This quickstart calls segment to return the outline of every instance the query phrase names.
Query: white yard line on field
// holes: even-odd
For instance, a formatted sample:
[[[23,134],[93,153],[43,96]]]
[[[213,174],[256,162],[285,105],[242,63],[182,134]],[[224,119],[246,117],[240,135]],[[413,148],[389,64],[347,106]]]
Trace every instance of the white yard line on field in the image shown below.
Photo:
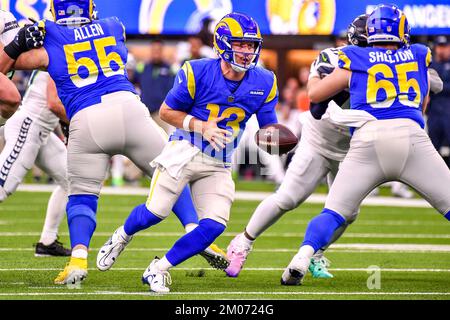
[[[450,272],[450,269],[438,269],[416,268],[380,268],[381,272],[441,272]],[[61,271],[61,268],[1,268],[0,272],[7,272],[14,271],[12,272],[23,271]],[[258,267],[252,268],[250,267],[243,270],[250,271],[284,271],[285,268],[273,267]],[[362,268],[331,268],[327,270],[334,271],[347,271],[362,272],[366,272],[374,269]],[[199,267],[187,268],[177,267],[172,270],[184,271],[217,270],[212,268],[205,268]],[[145,269],[141,267],[117,267],[110,270],[121,271],[141,271]],[[97,270],[96,268],[87,268],[91,271]]]
[[[405,199],[390,197],[379,197],[368,197],[363,201],[363,205],[374,206],[414,207],[427,208],[432,207],[424,199]],[[107,195],[136,195],[147,196],[149,189],[147,188],[139,188],[125,187],[121,188],[107,187],[103,187],[101,193]],[[273,193],[267,192],[236,191],[235,200],[262,201]],[[33,192],[52,192],[56,186],[50,185],[43,185],[23,184],[19,186],[18,191]],[[308,203],[316,203],[321,204],[325,203],[326,194],[313,194],[305,201]]]
[[[450,234],[414,234],[392,233],[350,233],[344,233],[343,238],[379,238],[424,239],[450,239]],[[184,234],[181,232],[141,232],[138,237],[179,237]],[[264,233],[263,237],[271,237],[294,238],[299,238],[304,236],[304,233],[276,232],[268,232]],[[0,237],[15,237],[36,236],[40,236],[40,232],[0,232]],[[111,236],[111,232],[98,232],[94,235],[107,237]],[[221,235],[227,237],[234,237],[239,233],[231,232],[226,232]],[[63,232],[59,234],[63,236],[69,236],[68,232]]]
[[[444,220],[440,221],[409,220],[369,220],[363,220],[359,219],[356,224],[359,226],[396,226],[407,227],[428,226],[443,227],[448,228],[447,224]],[[19,223],[26,224],[42,223],[44,218],[38,217],[34,218],[22,218],[14,220],[0,220],[0,225],[11,225]],[[292,219],[292,217],[302,215],[301,213],[295,213],[290,215],[291,219],[284,221],[282,220],[277,222],[277,225],[307,225],[310,221],[310,219]],[[115,224],[119,225],[124,222],[124,218],[109,218],[101,220],[101,224]],[[231,223],[238,224],[246,224],[249,219],[232,219]],[[165,221],[164,224],[179,225],[179,221],[174,219]]]
[[[412,252],[416,253],[418,252],[427,253],[431,252],[450,253],[450,245],[420,244],[364,244],[357,243],[353,244],[333,244],[326,252],[359,252],[363,251],[368,252],[401,252],[399,253]],[[297,252],[298,249],[294,248],[256,248],[251,251],[257,253]],[[171,248],[145,247],[147,248],[131,247],[126,249],[126,251],[138,252],[140,251],[144,252],[159,251],[166,251]],[[34,248],[15,248],[9,247],[1,248],[0,246],[0,252],[28,251],[34,251]],[[99,248],[89,248],[94,252],[99,250]]]
[[[418,296],[422,295],[427,296],[450,295],[450,292],[372,292],[306,292],[302,291],[282,292],[260,292],[254,291],[250,292],[242,291],[213,292],[172,292],[165,294],[170,296],[185,295],[206,295],[204,296],[212,295],[216,296],[221,295],[221,296],[240,295],[256,295],[254,296],[263,295],[265,296],[270,295],[297,295],[301,296],[306,295],[325,295],[330,296],[334,295],[341,296],[379,296],[383,295],[394,296]],[[73,295],[82,296],[92,296],[99,295],[104,296],[113,295],[125,295],[130,296],[134,295],[143,296],[160,296],[162,295],[149,292],[131,292],[109,291],[83,292],[74,292],[74,288],[67,292],[33,292],[11,293],[0,293],[0,296],[75,296]]]

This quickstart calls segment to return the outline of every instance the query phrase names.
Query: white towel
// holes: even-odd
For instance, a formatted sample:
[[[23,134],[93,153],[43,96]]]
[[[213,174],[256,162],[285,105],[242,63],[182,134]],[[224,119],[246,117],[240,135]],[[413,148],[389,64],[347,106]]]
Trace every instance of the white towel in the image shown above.
[[[329,119],[333,122],[340,125],[344,125],[350,127],[360,127],[369,121],[378,120],[367,112],[362,110],[344,109],[340,108],[334,101],[331,101],[328,106],[326,113],[322,117],[322,119]]]
[[[193,159],[201,150],[185,140],[181,140],[179,141],[172,141],[167,144],[164,148],[160,155],[155,158],[150,164],[153,167],[157,167],[161,170],[167,170],[170,176],[178,180],[185,165]]]

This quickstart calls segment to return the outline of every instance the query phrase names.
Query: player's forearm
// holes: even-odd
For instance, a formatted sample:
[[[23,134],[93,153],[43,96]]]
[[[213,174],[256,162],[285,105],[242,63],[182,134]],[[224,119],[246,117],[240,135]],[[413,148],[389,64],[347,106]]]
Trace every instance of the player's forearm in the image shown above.
[[[12,59],[3,51],[5,50],[1,50],[0,53],[0,72],[4,74],[7,74],[12,68],[12,67],[16,61]]]
[[[163,104],[160,109],[159,114],[160,118],[164,121],[173,126],[179,128],[190,129],[186,131],[192,131],[202,133],[203,129],[204,122],[194,117],[189,116],[186,112],[181,111],[172,109],[164,103]]]
[[[2,117],[8,119],[16,110],[19,105],[21,100],[21,96],[13,82],[8,79],[5,75],[1,74],[0,75],[0,111]]]
[[[330,98],[334,96],[343,90],[348,87],[348,82],[350,78],[351,73],[345,70],[339,69],[335,69],[332,74],[319,81],[315,81],[314,78],[309,81],[313,80],[316,82],[308,83],[308,89],[307,87],[308,95],[309,99],[314,103],[318,103]]]

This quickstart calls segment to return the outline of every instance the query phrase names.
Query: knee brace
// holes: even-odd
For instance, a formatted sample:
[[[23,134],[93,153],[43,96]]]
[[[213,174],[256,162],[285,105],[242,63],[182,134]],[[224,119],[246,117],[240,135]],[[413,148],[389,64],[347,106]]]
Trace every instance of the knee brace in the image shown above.
[[[213,243],[216,238],[221,234],[222,234],[226,227],[226,226],[214,220],[207,218],[205,219],[200,220],[199,225],[195,230],[198,230],[203,239],[204,244],[208,244],[207,245],[206,247]]]
[[[316,252],[321,248],[326,246],[330,241],[336,229],[344,225],[346,221],[341,215],[334,211],[326,208],[324,208],[322,212],[317,216],[311,220],[307,227],[304,239],[303,245],[309,245],[313,247]]]
[[[98,203],[98,196],[94,195],[70,195],[66,208],[67,215],[67,219],[69,224],[71,223],[72,219],[78,216],[85,216],[92,220],[96,224],[96,214]]]
[[[167,252],[166,257],[169,262],[174,266],[180,264],[180,263],[204,250],[213,243],[216,238],[225,230],[225,225],[206,217],[199,222],[199,226],[192,231],[186,234],[177,241],[171,249]]]

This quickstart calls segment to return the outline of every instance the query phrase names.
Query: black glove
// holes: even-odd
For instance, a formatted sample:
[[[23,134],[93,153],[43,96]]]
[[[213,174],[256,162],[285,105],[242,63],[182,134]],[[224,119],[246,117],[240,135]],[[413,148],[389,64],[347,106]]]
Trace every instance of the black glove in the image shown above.
[[[319,74],[320,78],[324,78],[326,76],[330,74],[334,71],[335,67],[331,62],[330,58],[326,52],[322,52],[319,56],[316,61],[315,68]]]
[[[320,120],[323,115],[326,111],[328,107],[328,103],[332,100],[330,99],[328,99],[324,101],[319,103],[311,103],[310,106],[310,111],[314,119],[319,120]]]
[[[60,123],[61,130],[65,138],[65,144],[67,145],[69,137],[69,124],[66,123],[62,121],[58,122]]]
[[[44,27],[40,26],[37,23],[33,25],[27,25],[20,29],[14,40],[11,43],[4,47],[4,50],[11,59],[15,60],[23,53],[28,51],[32,49],[38,48],[43,46],[43,41],[45,36],[45,32]]]
[[[329,102],[333,100],[337,105],[341,106],[349,99],[350,95],[346,90],[343,91],[328,99],[319,103],[311,103],[310,106],[310,111],[312,115],[316,120],[320,120],[323,115],[326,111],[328,107]]]

